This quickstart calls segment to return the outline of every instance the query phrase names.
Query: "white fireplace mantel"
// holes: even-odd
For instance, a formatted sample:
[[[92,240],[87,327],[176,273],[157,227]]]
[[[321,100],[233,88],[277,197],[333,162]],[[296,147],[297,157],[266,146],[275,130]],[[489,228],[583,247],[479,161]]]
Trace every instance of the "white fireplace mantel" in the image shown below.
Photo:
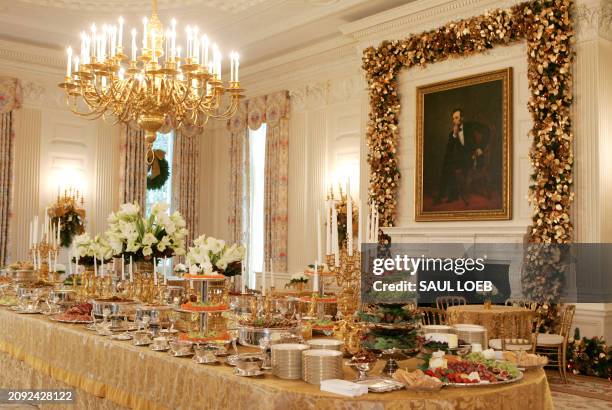
[[[461,225],[443,224],[431,224],[423,223],[418,226],[402,227],[382,227],[383,232],[391,237],[392,243],[462,243],[466,244],[475,243],[522,243],[528,228],[524,225],[503,225],[488,223],[480,225],[471,225],[467,228]]]

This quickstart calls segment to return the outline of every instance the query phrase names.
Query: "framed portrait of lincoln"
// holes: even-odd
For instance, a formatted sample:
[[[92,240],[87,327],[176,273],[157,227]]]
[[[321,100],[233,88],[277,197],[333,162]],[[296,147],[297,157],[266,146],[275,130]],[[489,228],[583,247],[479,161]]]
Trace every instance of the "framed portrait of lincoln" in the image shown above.
[[[490,220],[511,219],[511,207],[512,72],[512,68],[499,70],[417,87],[416,176],[416,196],[415,217],[416,221]]]

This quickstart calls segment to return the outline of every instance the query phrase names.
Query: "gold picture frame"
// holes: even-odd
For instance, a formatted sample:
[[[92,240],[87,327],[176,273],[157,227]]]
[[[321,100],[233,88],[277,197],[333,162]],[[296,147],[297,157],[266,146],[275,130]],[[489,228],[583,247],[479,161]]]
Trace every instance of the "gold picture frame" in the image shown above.
[[[415,221],[449,221],[510,220],[512,215],[512,67],[417,87],[415,213]]]

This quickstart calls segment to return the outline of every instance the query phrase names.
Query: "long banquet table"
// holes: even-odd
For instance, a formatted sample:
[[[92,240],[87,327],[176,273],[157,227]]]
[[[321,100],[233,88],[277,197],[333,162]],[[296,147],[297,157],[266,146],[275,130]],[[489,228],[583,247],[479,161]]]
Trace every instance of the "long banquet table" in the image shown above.
[[[435,394],[403,391],[381,394],[372,393],[353,399],[319,391],[319,387],[299,380],[282,380],[270,375],[258,378],[246,378],[233,375],[233,369],[225,365],[198,365],[192,359],[177,358],[145,348],[99,336],[87,330],[81,325],[59,324],[39,315],[21,315],[4,308],[0,312],[0,387],[48,389],[76,388],[77,406],[52,404],[44,407],[55,409],[75,408],[194,409],[452,409],[552,409],[552,400],[545,373],[541,370],[526,372],[522,381],[493,387],[445,388]],[[356,375],[351,369],[345,368],[345,378],[352,379]],[[400,365],[415,368],[415,362],[410,360]],[[377,373],[383,363],[379,363],[372,373]]]

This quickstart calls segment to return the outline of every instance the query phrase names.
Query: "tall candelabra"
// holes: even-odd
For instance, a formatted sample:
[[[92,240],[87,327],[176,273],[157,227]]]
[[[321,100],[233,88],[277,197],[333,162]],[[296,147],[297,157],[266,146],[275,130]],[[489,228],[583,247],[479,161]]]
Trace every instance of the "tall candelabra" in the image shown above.
[[[59,273],[52,271],[52,264],[51,260],[56,261],[59,251],[59,246],[60,245],[48,242],[45,235],[39,242],[33,243],[29,253],[35,269],[38,273],[38,279],[42,281],[47,281],[51,280],[55,282],[59,282]],[[53,276],[51,279],[48,275],[53,272]]]
[[[340,294],[338,300],[338,310],[342,315],[342,319],[337,323],[336,330],[340,336],[344,343],[344,348],[346,353],[353,354],[360,350],[360,342],[362,330],[361,325],[356,321],[355,316],[359,306],[361,278],[361,253],[358,251],[353,251],[353,255],[349,255],[347,250],[344,246],[340,251],[339,266],[335,266],[335,259],[334,255],[327,255],[327,259],[328,269],[335,274],[337,283],[340,288]]]

